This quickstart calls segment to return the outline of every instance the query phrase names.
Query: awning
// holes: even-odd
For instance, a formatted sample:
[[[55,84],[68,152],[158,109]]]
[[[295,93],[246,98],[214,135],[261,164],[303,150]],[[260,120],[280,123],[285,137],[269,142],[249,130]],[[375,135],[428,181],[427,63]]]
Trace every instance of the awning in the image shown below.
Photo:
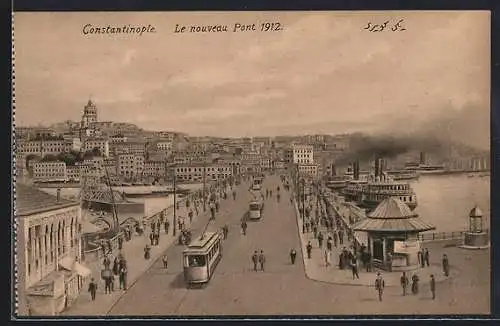
[[[92,274],[90,269],[83,265],[77,262],[75,262],[74,267],[74,271],[80,276],[84,278],[86,278],[90,276]]]
[[[65,269],[69,271],[71,271],[73,270],[73,266],[75,263],[75,258],[71,256],[68,255],[59,260],[59,265]]]

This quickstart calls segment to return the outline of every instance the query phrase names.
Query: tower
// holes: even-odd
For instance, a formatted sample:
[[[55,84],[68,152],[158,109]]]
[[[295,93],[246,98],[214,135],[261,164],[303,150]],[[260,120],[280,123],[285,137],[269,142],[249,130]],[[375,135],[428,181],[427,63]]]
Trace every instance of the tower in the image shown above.
[[[97,108],[93,102],[89,99],[87,104],[84,108],[84,111],[82,116],[81,125],[82,128],[90,128],[93,123],[97,122]]]

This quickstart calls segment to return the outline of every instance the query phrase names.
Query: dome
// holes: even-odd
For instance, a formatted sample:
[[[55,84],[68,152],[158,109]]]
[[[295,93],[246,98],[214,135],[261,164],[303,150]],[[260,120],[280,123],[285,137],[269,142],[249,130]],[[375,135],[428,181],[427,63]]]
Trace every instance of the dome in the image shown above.
[[[483,213],[481,209],[477,206],[473,207],[475,208],[472,208],[469,214],[469,217],[482,217],[483,215]]]
[[[419,215],[413,212],[412,212],[410,208],[405,203],[398,199],[393,197],[389,197],[381,202],[374,211],[368,214],[368,218],[379,219],[391,219],[391,218],[395,219],[410,218],[416,217]]]

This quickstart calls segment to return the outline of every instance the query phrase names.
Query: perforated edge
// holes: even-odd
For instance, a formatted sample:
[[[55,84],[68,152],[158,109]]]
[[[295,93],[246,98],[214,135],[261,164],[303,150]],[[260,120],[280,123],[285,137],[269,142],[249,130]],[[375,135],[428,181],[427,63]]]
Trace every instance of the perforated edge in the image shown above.
[[[12,64],[11,69],[11,93],[12,97],[11,102],[11,150],[11,173],[12,177],[11,186],[11,205],[12,209],[11,220],[11,224],[13,228],[13,236],[11,242],[11,256],[12,254],[11,262],[13,262],[13,273],[11,272],[13,276],[12,284],[14,297],[13,300],[13,312],[12,319],[17,319],[19,302],[18,275],[18,265],[17,242],[18,225],[16,216],[17,214],[15,205],[16,201],[16,182],[17,178],[16,163],[16,158],[15,151],[16,153],[15,122],[15,49],[14,42],[15,38],[14,27],[14,12],[11,12],[11,60]]]

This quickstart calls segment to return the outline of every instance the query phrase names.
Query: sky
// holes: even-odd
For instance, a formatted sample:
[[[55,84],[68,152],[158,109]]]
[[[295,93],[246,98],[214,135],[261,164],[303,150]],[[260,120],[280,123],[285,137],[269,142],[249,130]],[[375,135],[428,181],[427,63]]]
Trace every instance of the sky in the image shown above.
[[[270,136],[290,134],[333,134],[353,132],[406,132],[437,124],[435,130],[454,129],[451,133],[482,146],[489,146],[490,74],[490,18],[488,12],[357,12],[135,13],[15,13],[14,21],[16,125],[48,124],[65,120],[79,120],[84,106],[90,96],[99,109],[99,120],[131,122],[147,130],[175,130],[195,136]],[[227,24],[231,31],[234,23],[257,24],[264,21],[279,22],[285,27],[282,32],[174,33],[175,25]],[[86,23],[98,26],[153,25],[157,32],[143,35],[84,35],[81,30]],[[369,23],[396,22],[401,18],[406,31],[371,33],[363,28]],[[449,119],[462,121],[451,126]]]

